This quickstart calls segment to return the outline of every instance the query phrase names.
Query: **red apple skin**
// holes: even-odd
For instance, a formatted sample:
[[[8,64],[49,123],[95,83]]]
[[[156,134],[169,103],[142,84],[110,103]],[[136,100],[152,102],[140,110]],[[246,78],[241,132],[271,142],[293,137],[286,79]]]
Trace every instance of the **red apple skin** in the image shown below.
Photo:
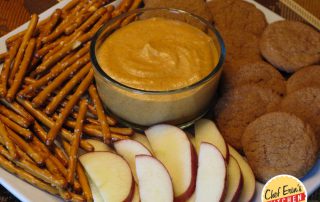
[[[243,183],[243,177],[241,173],[240,183],[236,192],[236,193],[231,201],[232,202],[238,202],[238,199],[240,195],[242,189]]]
[[[196,184],[196,180],[198,164],[198,159],[197,154],[194,147],[193,146],[189,140],[191,155],[191,167],[192,165],[191,172],[191,182],[187,190],[182,194],[176,197],[175,196],[174,202],[184,202],[191,197],[195,190]]]

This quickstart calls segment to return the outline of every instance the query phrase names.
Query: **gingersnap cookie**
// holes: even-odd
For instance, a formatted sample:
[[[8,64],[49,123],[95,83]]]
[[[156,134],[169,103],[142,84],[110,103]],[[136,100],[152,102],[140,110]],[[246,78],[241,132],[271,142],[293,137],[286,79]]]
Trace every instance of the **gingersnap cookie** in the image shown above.
[[[315,88],[309,87],[307,88],[303,88],[292,93],[287,95],[282,101],[281,104],[281,111],[292,113],[299,117],[306,122],[309,123],[314,130],[316,134],[318,143],[320,146],[320,88]]]
[[[241,141],[243,146],[243,150],[252,169],[256,177],[259,181],[264,182],[277,175],[285,173],[300,178],[304,176],[313,166],[317,158],[317,147],[313,143],[315,135],[311,127],[296,116],[292,114],[281,112],[274,112],[263,115],[249,124],[242,136]]]
[[[184,1],[178,0],[144,0],[145,8],[172,8],[184,10],[191,13],[199,16],[209,21],[210,22],[212,22],[212,16],[207,5],[205,1],[201,0],[182,0]],[[170,17],[174,16],[173,14],[172,16],[168,16]]]
[[[226,91],[233,89],[240,86],[247,85],[255,85],[259,86],[263,88],[268,88],[280,95],[285,95],[286,91],[286,82],[284,78],[277,69],[267,63],[260,61],[248,63],[240,68],[235,73],[230,79],[225,80],[222,84],[222,88]]]
[[[238,149],[242,149],[241,142],[241,137],[245,129],[250,122],[254,120],[258,117],[268,112],[275,111],[280,103],[280,96],[273,92],[269,89],[265,89],[257,86],[248,86],[246,85],[229,91],[219,98],[217,103],[214,108],[214,117],[220,131],[224,137],[226,141],[234,147]]]
[[[312,65],[314,66],[305,67],[296,72],[288,79],[287,84],[287,92],[290,93],[291,93],[297,90],[308,87],[313,87],[320,88],[320,65]]]
[[[267,27],[261,37],[260,42],[260,50],[264,58],[279,69],[285,71],[289,73],[297,71],[303,67],[318,63],[320,62],[320,33],[311,27],[307,25],[300,22],[290,21],[285,20],[283,21],[278,21],[271,24]]]
[[[251,60],[249,61],[261,60],[261,56],[259,48],[259,38],[255,35],[248,32],[243,32],[240,30],[230,30],[228,31],[223,33],[222,36],[225,44],[226,52],[226,59],[227,61],[240,60]]]
[[[212,0],[207,3],[213,17],[213,20],[218,29],[223,33],[227,30],[238,30],[241,32],[248,32],[255,35],[260,36],[263,32],[266,26],[267,26],[267,22],[264,14],[252,4],[241,0]]]

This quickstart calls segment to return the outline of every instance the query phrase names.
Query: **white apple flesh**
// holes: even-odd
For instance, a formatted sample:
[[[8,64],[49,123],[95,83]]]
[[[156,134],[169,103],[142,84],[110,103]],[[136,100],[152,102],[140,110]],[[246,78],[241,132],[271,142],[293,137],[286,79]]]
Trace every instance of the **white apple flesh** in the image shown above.
[[[106,144],[98,140],[92,139],[87,139],[86,141],[91,144],[94,148],[94,151],[108,151],[113,152],[113,149]]]
[[[169,174],[167,170],[161,162],[153,157],[146,155],[137,155],[136,158],[136,170],[139,183],[139,191],[141,202],[173,202],[174,198],[173,188],[171,179]]]
[[[195,202],[218,202],[223,201],[224,193],[226,185],[226,167],[225,160],[220,152],[216,147],[211,144],[207,143],[201,143],[199,153],[199,160],[198,165],[199,165],[197,174],[196,187],[196,191]]]
[[[113,202],[118,202],[120,201],[129,202],[132,200],[135,183],[134,182],[129,165],[122,157],[116,154],[109,152],[89,152],[79,157],[79,159],[89,177],[96,186],[100,194],[104,201]]]
[[[221,134],[213,121],[206,119],[199,119],[195,124],[195,137],[196,149],[199,154],[199,152],[200,146],[202,142],[206,142],[211,144],[217,147],[223,156],[226,161],[228,162],[229,154],[227,145],[222,135]]]
[[[247,162],[234,148],[229,145],[228,144],[229,147],[230,155],[234,157],[236,161],[237,161],[241,171],[243,183],[242,184],[242,189],[240,194],[238,198],[238,201],[245,202],[247,202],[251,201],[254,195],[255,191],[255,177],[251,168]]]
[[[121,140],[114,143],[114,147],[117,153],[120,155],[128,162],[135,180],[137,182],[138,182],[137,179],[136,171],[135,160],[136,155],[147,155],[151,156],[151,154],[149,150],[140,143],[134,140],[127,139],[129,140]]]
[[[190,198],[193,193],[195,189],[195,185],[197,168],[197,158],[196,153],[186,134],[180,129],[174,126],[165,124],[160,124],[152,127],[146,130],[145,132],[154,153],[155,157],[161,161],[168,170],[173,182],[175,197],[175,202],[185,201]]]
[[[134,133],[134,135],[130,138],[133,138],[131,139],[139,142],[143,145],[152,153],[153,153],[151,146],[146,136],[147,135],[145,135],[138,133]]]
[[[227,202],[236,202],[239,197],[241,191],[242,185],[242,178],[241,171],[239,165],[235,159],[231,156],[230,155],[229,161],[227,167],[227,187],[225,199],[224,201]]]

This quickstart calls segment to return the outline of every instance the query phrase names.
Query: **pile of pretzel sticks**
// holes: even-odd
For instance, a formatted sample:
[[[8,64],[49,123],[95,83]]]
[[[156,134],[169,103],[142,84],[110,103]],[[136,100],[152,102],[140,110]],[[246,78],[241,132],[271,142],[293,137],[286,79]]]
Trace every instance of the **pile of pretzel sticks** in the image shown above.
[[[93,147],[85,138],[90,137],[99,139],[107,144],[123,139],[128,139],[135,132],[130,128],[117,128],[116,121],[105,113],[94,82],[93,71],[90,61],[89,54],[90,40],[100,27],[111,19],[123,13],[137,8],[142,0],[123,0],[117,8],[109,4],[109,0],[71,0],[63,9],[57,9],[46,19],[39,21],[38,16],[33,14],[27,29],[7,39],[6,43],[8,52],[0,54],[0,61],[3,65],[0,77],[0,166],[10,172],[43,190],[69,201],[93,201],[92,194],[84,171],[77,158],[80,147],[86,151],[94,151]]]

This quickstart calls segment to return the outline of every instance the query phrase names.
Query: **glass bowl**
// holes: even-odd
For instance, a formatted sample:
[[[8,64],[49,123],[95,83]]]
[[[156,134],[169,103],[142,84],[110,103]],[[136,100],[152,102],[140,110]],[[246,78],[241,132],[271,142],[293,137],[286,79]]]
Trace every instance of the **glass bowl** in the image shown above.
[[[98,31],[93,38],[90,49],[91,59],[94,69],[95,81],[97,86],[98,92],[107,111],[125,125],[138,129],[143,129],[149,126],[160,123],[167,123],[183,127],[189,126],[196,120],[200,118],[209,110],[216,91],[222,70],[222,65],[225,58],[225,49],[223,41],[217,30],[208,22],[202,18],[182,10],[162,8],[156,8],[154,9],[138,9],[121,15],[111,20]],[[218,52],[218,60],[215,66],[210,73],[199,81],[188,86],[178,89],[162,91],[143,90],[124,85],[124,84],[112,78],[101,68],[96,54],[103,42],[114,32],[124,26],[138,20],[143,20],[147,18],[160,16],[185,22],[198,28],[209,36],[212,40]]]

